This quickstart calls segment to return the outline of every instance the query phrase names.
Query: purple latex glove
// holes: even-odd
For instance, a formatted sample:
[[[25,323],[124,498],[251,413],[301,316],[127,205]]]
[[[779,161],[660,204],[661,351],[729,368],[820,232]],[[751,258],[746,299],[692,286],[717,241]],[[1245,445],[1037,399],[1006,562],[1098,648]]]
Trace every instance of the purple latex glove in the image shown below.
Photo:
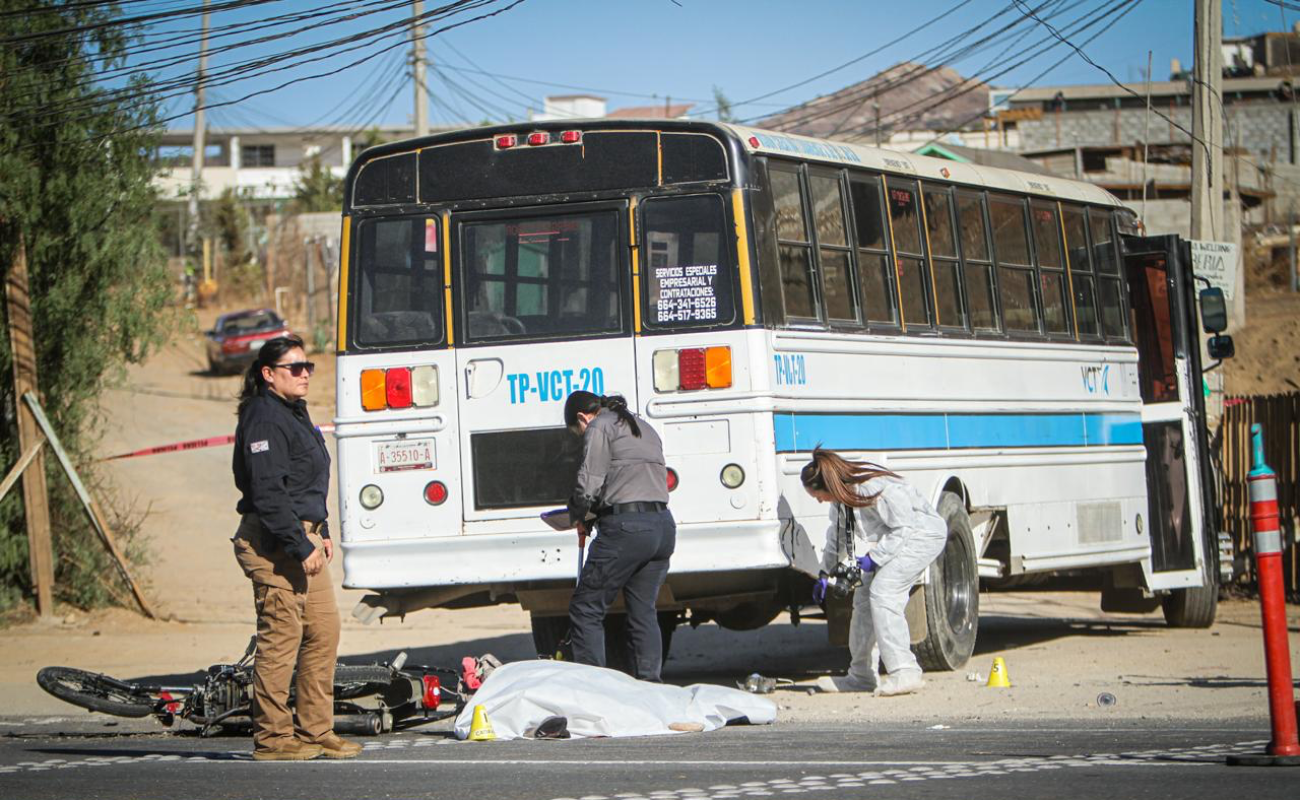
[[[822,572],[818,580],[816,581],[812,590],[812,598],[814,602],[820,605],[824,602],[826,594],[828,590],[828,578],[825,572]]]
[[[873,572],[877,566],[869,555],[864,555],[856,559],[858,566],[864,574]]]

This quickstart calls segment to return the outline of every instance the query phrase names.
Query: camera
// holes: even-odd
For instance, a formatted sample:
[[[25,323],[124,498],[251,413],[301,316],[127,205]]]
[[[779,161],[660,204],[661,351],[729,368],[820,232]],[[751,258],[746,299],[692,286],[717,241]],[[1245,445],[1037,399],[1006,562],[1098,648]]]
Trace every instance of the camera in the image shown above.
[[[854,590],[862,585],[862,569],[855,563],[839,563],[832,574],[827,576],[828,588],[828,593],[832,596],[840,599],[848,597]]]

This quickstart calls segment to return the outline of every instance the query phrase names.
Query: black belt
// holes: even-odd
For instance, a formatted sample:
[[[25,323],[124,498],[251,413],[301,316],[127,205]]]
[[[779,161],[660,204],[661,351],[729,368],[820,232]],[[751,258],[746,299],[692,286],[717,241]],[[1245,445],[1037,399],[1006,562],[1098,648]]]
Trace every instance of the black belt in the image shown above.
[[[658,512],[667,509],[667,504],[662,502],[652,501],[650,502],[639,502],[617,503],[610,505],[604,515],[610,515],[645,512]]]

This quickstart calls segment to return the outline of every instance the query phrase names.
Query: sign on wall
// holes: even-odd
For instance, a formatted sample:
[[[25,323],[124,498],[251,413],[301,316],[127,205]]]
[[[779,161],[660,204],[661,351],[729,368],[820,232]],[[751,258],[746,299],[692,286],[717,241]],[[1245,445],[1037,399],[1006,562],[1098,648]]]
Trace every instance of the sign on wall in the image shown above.
[[[1211,285],[1222,289],[1227,300],[1231,301],[1235,294],[1238,263],[1238,246],[1231,243],[1190,240],[1190,246],[1194,274],[1209,281]]]

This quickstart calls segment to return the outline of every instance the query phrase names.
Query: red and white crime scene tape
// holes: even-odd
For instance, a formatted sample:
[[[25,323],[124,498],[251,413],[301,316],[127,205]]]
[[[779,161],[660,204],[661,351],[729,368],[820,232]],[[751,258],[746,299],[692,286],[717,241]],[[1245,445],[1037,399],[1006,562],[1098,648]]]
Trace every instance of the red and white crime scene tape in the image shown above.
[[[194,450],[232,444],[235,440],[235,435],[227,435],[193,440],[152,447],[116,455],[102,459],[104,461],[123,459],[165,453]],[[323,433],[331,433],[334,429],[334,425],[321,425],[316,427]]]

